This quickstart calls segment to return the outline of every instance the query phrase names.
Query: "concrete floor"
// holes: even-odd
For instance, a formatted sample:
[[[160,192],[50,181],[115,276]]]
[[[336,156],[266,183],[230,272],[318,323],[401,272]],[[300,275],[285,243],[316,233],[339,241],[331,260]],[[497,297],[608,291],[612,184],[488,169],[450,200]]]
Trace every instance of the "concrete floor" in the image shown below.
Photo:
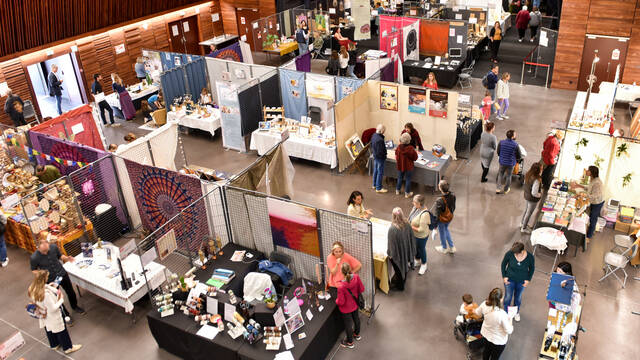
[[[461,295],[468,292],[480,303],[492,288],[501,286],[500,261],[515,240],[527,242],[529,238],[520,234],[518,227],[524,204],[520,188],[516,185],[509,195],[496,196],[494,183],[480,184],[479,150],[476,146],[469,160],[456,161],[446,174],[457,197],[457,208],[451,230],[458,252],[455,256],[442,255],[434,251],[437,240],[430,239],[427,245],[429,269],[425,276],[410,273],[405,292],[378,293],[375,299],[380,308],[368,326],[363,320],[362,339],[352,351],[336,346],[329,357],[336,359],[465,359],[465,345],[453,337],[452,323],[461,302]],[[640,321],[630,311],[640,311],[640,283],[630,279],[625,290],[612,278],[600,283],[603,253],[613,247],[613,230],[607,229],[595,236],[588,250],[573,257],[573,248],[562,258],[572,263],[579,283],[588,285],[582,324],[588,332],[580,334],[578,353],[581,360],[602,359],[640,359],[631,336],[640,332]],[[171,359],[175,357],[158,348],[148,329],[144,314],[150,307],[147,300],[136,303],[136,323],[119,308],[90,294],[84,294],[80,301],[87,311],[86,316],[76,316],[76,325],[70,329],[72,339],[86,347],[72,355],[76,359]],[[378,218],[389,219],[392,208],[398,205],[409,211],[411,201],[390,193],[378,195],[371,190],[369,177],[357,175],[338,175],[325,166],[296,159],[295,200],[331,210],[345,211],[347,197],[352,190],[358,189],[364,193],[366,207],[371,207]],[[525,167],[538,160],[544,135],[554,123],[563,123],[574,100],[575,92],[545,89],[540,87],[511,85],[511,119],[498,122],[496,133],[500,139],[510,127],[518,132],[518,140],[529,151]],[[10,359],[56,359],[65,357],[48,350],[45,336],[36,321],[25,315],[26,289],[31,279],[26,252],[10,246],[8,251],[11,261],[8,268],[0,269],[0,301],[3,305],[0,314],[0,341],[19,329],[24,333],[28,344]],[[502,359],[535,359],[541,345],[547,314],[546,290],[549,276],[537,271],[523,297],[522,322],[516,323]],[[207,134],[198,132],[183,136],[188,162],[233,173],[255,160],[255,153],[243,154],[222,149],[220,133],[212,138]],[[121,143],[124,133],[131,131],[139,135],[145,134],[138,121],[104,131],[110,142]],[[550,271],[553,259],[550,253],[543,250],[536,255],[537,269]],[[435,199],[430,190],[419,186],[413,191],[426,193],[429,205]],[[474,80],[474,100],[481,96],[480,80]],[[628,125],[629,120],[621,110],[620,119]],[[494,179],[496,168],[495,160],[489,178]],[[628,268],[630,276],[638,275],[636,269]]]

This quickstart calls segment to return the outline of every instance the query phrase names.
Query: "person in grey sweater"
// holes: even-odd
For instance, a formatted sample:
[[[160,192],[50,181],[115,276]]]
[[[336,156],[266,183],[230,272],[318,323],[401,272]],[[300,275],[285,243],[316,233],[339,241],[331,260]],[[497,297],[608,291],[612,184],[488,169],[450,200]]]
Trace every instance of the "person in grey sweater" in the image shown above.
[[[412,229],[401,208],[397,207],[392,210],[392,224],[389,228],[388,233],[388,254],[395,272],[394,276],[391,280],[393,287],[398,290],[403,291],[405,284],[409,267],[409,262],[416,256],[416,244],[413,238]]]
[[[531,35],[530,33],[530,42],[534,42],[535,38],[537,34],[537,31],[541,23],[541,20],[542,16],[539,10],[535,5],[530,13],[530,19],[529,23]]]
[[[484,126],[485,126],[485,131],[482,133],[480,141],[481,141],[480,153],[482,170],[482,175],[481,182],[487,182],[487,175],[495,152],[497,148],[497,139],[494,133],[495,125],[492,121],[487,121]]]

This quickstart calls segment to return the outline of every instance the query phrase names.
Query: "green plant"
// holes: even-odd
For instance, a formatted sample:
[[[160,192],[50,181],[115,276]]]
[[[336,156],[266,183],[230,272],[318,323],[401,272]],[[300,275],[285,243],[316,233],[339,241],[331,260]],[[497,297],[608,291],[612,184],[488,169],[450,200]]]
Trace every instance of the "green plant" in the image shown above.
[[[583,138],[577,142],[576,145],[577,147],[581,146],[585,146],[586,148],[587,144],[588,146],[589,140],[585,138]]]
[[[600,168],[600,166],[604,160],[604,158],[599,157],[596,153],[595,156],[594,165],[599,168]]]
[[[579,161],[583,160],[582,159],[581,155],[577,154],[574,155],[575,160]]]
[[[619,157],[624,154],[628,156],[628,151],[627,153],[628,147],[627,143],[621,143],[616,149],[616,157]]]
[[[269,34],[265,36],[265,40],[263,42],[263,48],[266,48],[271,46],[278,38],[278,36],[274,34]]]
[[[622,186],[625,187],[629,185],[631,181],[632,177],[632,173],[629,173],[624,176],[623,175],[622,182]]]

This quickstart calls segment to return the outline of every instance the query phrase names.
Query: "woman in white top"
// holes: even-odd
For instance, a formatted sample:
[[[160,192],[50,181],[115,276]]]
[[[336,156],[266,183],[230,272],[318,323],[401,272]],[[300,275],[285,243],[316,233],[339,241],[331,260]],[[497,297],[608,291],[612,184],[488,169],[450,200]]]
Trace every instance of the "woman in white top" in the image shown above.
[[[490,293],[488,297],[475,311],[476,315],[483,316],[484,319],[481,330],[481,335],[486,339],[485,347],[483,353],[483,360],[498,360],[504,349],[508,340],[508,335],[513,332],[512,318],[502,309],[503,291],[499,288],[494,288]]]
[[[28,289],[28,297],[35,303],[38,308],[38,313],[42,316],[39,320],[40,328],[45,328],[46,334],[50,344],[51,349],[56,350],[62,346],[62,349],[67,355],[80,349],[83,345],[73,345],[68,332],[62,315],[61,308],[64,301],[61,291],[56,284],[46,284],[49,274],[48,270],[35,270],[36,276]]]
[[[345,76],[347,75],[347,71],[349,59],[349,55],[344,45],[340,47],[339,55],[340,75],[341,76]]]
[[[496,98],[498,99],[498,103],[500,107],[497,114],[497,119],[500,120],[508,119],[510,117],[506,115],[506,113],[509,107],[509,87],[508,83],[510,79],[510,73],[506,72],[503,73],[501,78],[498,82],[496,88]]]
[[[586,169],[585,174],[590,177],[589,186],[584,186],[579,184],[574,181],[571,184],[573,188],[585,188],[590,201],[589,219],[590,217],[589,225],[586,236],[586,242],[588,243],[593,236],[598,218],[604,205],[603,188],[603,184],[599,176],[599,167],[591,165]]]
[[[350,216],[357,217],[365,219],[369,219],[373,214],[371,210],[365,208],[363,204],[363,196],[361,192],[356,190],[352,192],[350,196],[348,201],[348,205],[347,214]]]

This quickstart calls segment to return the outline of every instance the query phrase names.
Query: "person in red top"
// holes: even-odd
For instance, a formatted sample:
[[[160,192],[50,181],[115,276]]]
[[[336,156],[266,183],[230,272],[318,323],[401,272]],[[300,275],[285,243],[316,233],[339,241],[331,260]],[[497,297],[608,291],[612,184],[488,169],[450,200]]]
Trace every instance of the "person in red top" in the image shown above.
[[[329,272],[328,281],[328,286],[337,288],[342,280],[344,279],[341,269],[342,264],[346,263],[350,265],[350,269],[354,272],[358,272],[362,265],[356,258],[345,252],[343,244],[339,241],[335,241],[332,246],[331,254],[328,255],[327,260],[327,264]]]
[[[516,17],[516,27],[518,31],[519,38],[518,42],[522,42],[525,36],[525,33],[530,21],[530,14],[527,10],[527,6],[523,6],[521,11],[519,11]]]
[[[424,149],[423,145],[422,145],[420,136],[418,132],[414,127],[412,123],[409,122],[404,125],[404,128],[401,134],[407,133],[411,136],[411,140],[410,144],[415,148],[420,150],[421,151],[425,150]]]
[[[438,90],[438,85],[436,80],[435,75],[433,72],[429,72],[427,77],[421,86],[426,87],[434,90]]]
[[[356,300],[360,294],[364,292],[364,286],[358,275],[352,273],[349,263],[343,263],[341,269],[344,278],[338,286],[336,302],[340,312],[342,313],[345,327],[346,339],[342,340],[340,346],[348,348],[354,348],[353,339],[361,340],[360,331],[360,323],[358,311],[359,309]]]
[[[418,155],[414,147],[410,144],[411,140],[411,136],[407,133],[403,133],[400,138],[400,145],[396,148],[395,152],[398,175],[396,189],[396,195],[399,195],[402,187],[403,178],[405,182],[405,198],[410,198],[414,193],[410,191],[411,183],[411,179],[414,167],[414,161],[418,160]]]
[[[542,157],[542,161],[544,164],[544,169],[542,175],[542,185],[544,190],[549,190],[552,181],[560,150],[560,142],[563,138],[565,132],[557,130],[548,136],[543,145]]]

